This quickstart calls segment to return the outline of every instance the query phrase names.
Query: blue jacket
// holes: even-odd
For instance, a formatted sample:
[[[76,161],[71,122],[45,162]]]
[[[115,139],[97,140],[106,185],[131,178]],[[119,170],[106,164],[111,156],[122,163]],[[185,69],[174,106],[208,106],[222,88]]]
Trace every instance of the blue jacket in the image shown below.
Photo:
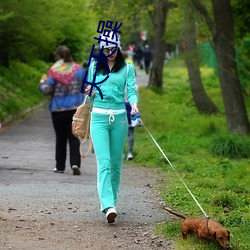
[[[42,93],[46,95],[51,95],[51,99],[49,107],[49,110],[52,112],[72,110],[78,109],[76,108],[80,105],[81,105],[84,99],[84,95],[81,91],[82,85],[84,78],[85,73],[84,69],[81,67],[79,68],[78,68],[73,77],[69,85],[64,84],[55,80],[55,79],[51,78],[47,78],[45,82],[39,84],[39,88]]]

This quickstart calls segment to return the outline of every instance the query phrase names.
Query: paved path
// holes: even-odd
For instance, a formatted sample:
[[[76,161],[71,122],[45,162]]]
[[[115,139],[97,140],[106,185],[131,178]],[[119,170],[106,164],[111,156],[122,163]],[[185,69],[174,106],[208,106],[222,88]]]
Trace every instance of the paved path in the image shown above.
[[[77,204],[83,211],[87,209],[91,210],[100,220],[102,216],[95,212],[99,210],[99,201],[97,196],[96,183],[96,162],[94,154],[82,160],[82,176],[73,176],[68,162],[65,174],[56,174],[51,171],[55,165],[54,155],[55,139],[49,112],[46,107],[12,127],[0,130],[0,179],[1,197],[6,192],[5,202],[4,206],[9,207],[17,201],[24,202],[26,198],[30,200],[30,196],[34,195],[36,200],[41,202],[47,199],[53,204],[54,195],[58,195],[58,198],[66,198],[68,195],[73,196],[78,200]],[[130,171],[128,166],[124,165],[124,179],[121,190],[121,196],[127,201],[120,204],[122,211],[130,202],[133,207],[133,199],[128,198],[133,194],[141,193],[140,188],[149,183],[140,183],[140,179]],[[142,86],[147,78],[145,74],[138,72],[138,84]],[[151,220],[155,221],[157,215],[153,214],[146,218],[140,218],[144,221]],[[146,199],[143,194],[140,201],[140,196],[136,198],[137,202],[142,202]],[[82,200],[86,200],[86,195],[89,201],[82,204],[79,197],[84,197]],[[126,218],[129,220],[134,220],[137,213]],[[139,172],[141,175],[147,169],[140,169]],[[72,218],[77,218],[79,214],[75,213]],[[92,219],[87,214],[86,219]],[[138,210],[143,206],[139,205]],[[134,187],[129,186],[134,183]],[[7,198],[11,194],[11,199]],[[60,213],[55,214],[60,217]],[[135,168],[135,172],[139,171]]]
[[[138,243],[130,237],[126,238],[126,234],[134,234],[143,227],[143,231],[140,236],[145,240],[145,231],[152,230],[155,223],[165,221],[167,216],[159,207],[159,201],[157,193],[152,187],[158,182],[158,176],[156,170],[134,167],[124,164],[122,182],[119,201],[117,205],[118,215],[116,224],[123,226],[118,230],[123,230],[125,236],[122,243],[115,239],[111,239],[113,247],[103,248],[107,242],[100,236],[90,244],[86,240],[87,236],[83,234],[80,246],[72,246],[71,238],[65,243],[67,247],[61,247],[55,248],[53,244],[54,238],[50,239],[45,246],[45,241],[41,242],[40,238],[30,238],[25,233],[23,227],[12,226],[14,219],[18,219],[16,223],[27,221],[41,232],[46,235],[45,229],[32,224],[39,222],[41,223],[47,220],[54,223],[84,223],[85,232],[90,234],[96,230],[107,231],[104,215],[100,213],[99,201],[96,186],[96,162],[94,154],[82,160],[82,176],[73,176],[68,162],[65,174],[57,174],[52,171],[55,165],[54,156],[54,133],[49,112],[47,107],[36,112],[36,113],[11,127],[0,130],[0,231],[2,230],[7,234],[1,233],[0,238],[0,249],[30,249],[29,244],[36,244],[32,249],[86,249],[81,244],[85,244],[86,248],[91,249],[112,249],[122,246],[127,249],[138,249]],[[143,249],[154,249],[154,245],[150,245],[153,239],[149,241],[139,247]],[[142,85],[148,77],[143,74],[138,74],[138,84]],[[136,225],[136,229],[130,230],[131,225]],[[160,249],[158,244],[156,248]],[[88,236],[91,240],[91,235]]]
[[[0,187],[1,207],[7,209],[10,207],[15,207],[16,202],[25,204],[33,197],[35,202],[28,211],[24,205],[22,213],[30,216],[30,209],[43,206],[42,207],[46,208],[47,204],[53,204],[56,197],[56,201],[66,205],[70,201],[74,200],[74,206],[78,208],[78,213],[67,214],[63,216],[69,216],[73,219],[83,218],[87,220],[104,220],[103,216],[99,212],[99,201],[96,188],[96,164],[95,155],[93,154],[82,160],[82,176],[73,176],[68,162],[65,174],[57,174],[52,171],[55,165],[54,156],[54,134],[50,117],[48,110],[45,108],[15,126],[0,133]],[[123,177],[120,202],[117,208],[122,212],[120,218],[132,221],[136,219],[142,222],[158,221],[162,219],[161,214],[149,213],[154,206],[150,200],[147,205],[147,192],[151,190],[148,186],[152,184],[150,179],[140,178],[137,174],[145,176],[147,169],[142,168],[133,168],[125,165],[123,171]],[[128,215],[123,214],[128,206],[133,207],[137,203],[139,212]],[[53,216],[60,218],[62,214],[59,209]],[[147,216],[141,216],[145,211],[149,211]],[[140,212],[140,209],[145,210],[144,212]],[[90,212],[86,213],[87,209]]]
[[[148,85],[148,82],[149,76],[145,74],[143,70],[141,70],[138,68],[136,68],[136,82],[139,88],[140,87],[144,87]]]

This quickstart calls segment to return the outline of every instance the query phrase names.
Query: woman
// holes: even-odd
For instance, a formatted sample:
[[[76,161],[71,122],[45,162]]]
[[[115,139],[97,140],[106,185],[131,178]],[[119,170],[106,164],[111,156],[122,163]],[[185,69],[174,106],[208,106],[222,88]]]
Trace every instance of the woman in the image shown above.
[[[110,74],[104,62],[100,61],[100,66],[96,68],[97,63],[91,64],[88,76],[88,82],[92,82],[94,75],[97,69],[96,83],[101,82],[109,75],[108,79],[97,86],[100,88],[101,93],[95,88],[90,92],[91,87],[87,86],[86,93],[91,95],[91,99],[93,99],[93,107],[91,117],[90,131],[96,156],[98,169],[97,178],[97,184],[98,192],[101,204],[101,210],[106,216],[108,223],[113,223],[117,215],[115,205],[117,201],[118,191],[120,183],[122,159],[124,146],[128,129],[128,124],[124,100],[124,91],[126,87],[127,96],[132,108],[131,115],[138,113],[137,102],[137,98],[135,84],[135,74],[134,67],[130,64],[125,62],[120,49],[120,40],[116,41],[115,35],[113,39],[111,31],[109,37],[102,37],[102,39],[108,38],[108,43],[104,42],[100,42],[100,47],[102,50],[102,57],[106,56],[105,60],[109,68]],[[116,48],[115,42],[119,46]]]
[[[64,173],[66,166],[65,167],[67,151],[67,141],[69,141],[70,157],[70,164],[73,171],[73,175],[81,175],[80,169],[81,159],[79,151],[79,140],[72,133],[71,127],[72,125],[72,118],[77,108],[83,101],[83,95],[81,92],[82,83],[84,78],[85,72],[81,66],[73,61],[70,51],[67,46],[59,46],[56,50],[54,55],[56,62],[49,70],[48,77],[43,78],[40,83],[39,88],[44,94],[51,95],[51,99],[49,109],[51,112],[52,120],[56,136],[56,154],[55,152],[56,166],[54,169],[54,173]]]

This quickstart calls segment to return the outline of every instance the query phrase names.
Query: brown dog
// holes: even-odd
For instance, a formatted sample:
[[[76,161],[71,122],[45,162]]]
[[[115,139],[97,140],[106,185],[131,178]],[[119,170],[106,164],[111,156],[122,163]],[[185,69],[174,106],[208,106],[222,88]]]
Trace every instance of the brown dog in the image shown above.
[[[181,214],[174,212],[171,210],[165,207],[162,208],[164,209],[170,213],[183,219],[184,220],[181,227],[182,235],[184,239],[187,239],[187,235],[189,234],[193,234],[195,235],[202,241],[206,240],[211,241],[215,241],[219,243],[224,249],[231,249],[229,242],[230,238],[230,233],[227,229],[222,227],[222,226],[219,222],[212,220],[209,218],[188,218],[185,216]]]

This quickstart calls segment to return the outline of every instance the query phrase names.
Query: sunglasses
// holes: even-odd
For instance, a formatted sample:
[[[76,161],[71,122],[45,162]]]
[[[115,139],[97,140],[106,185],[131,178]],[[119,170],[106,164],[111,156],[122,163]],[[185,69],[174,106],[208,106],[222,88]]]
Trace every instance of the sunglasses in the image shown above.
[[[111,51],[111,53],[115,51],[114,55],[116,52],[117,54],[117,50],[116,49],[118,48],[114,47],[111,47],[113,48],[104,48],[103,51],[104,56],[105,55],[109,55],[110,53]]]

